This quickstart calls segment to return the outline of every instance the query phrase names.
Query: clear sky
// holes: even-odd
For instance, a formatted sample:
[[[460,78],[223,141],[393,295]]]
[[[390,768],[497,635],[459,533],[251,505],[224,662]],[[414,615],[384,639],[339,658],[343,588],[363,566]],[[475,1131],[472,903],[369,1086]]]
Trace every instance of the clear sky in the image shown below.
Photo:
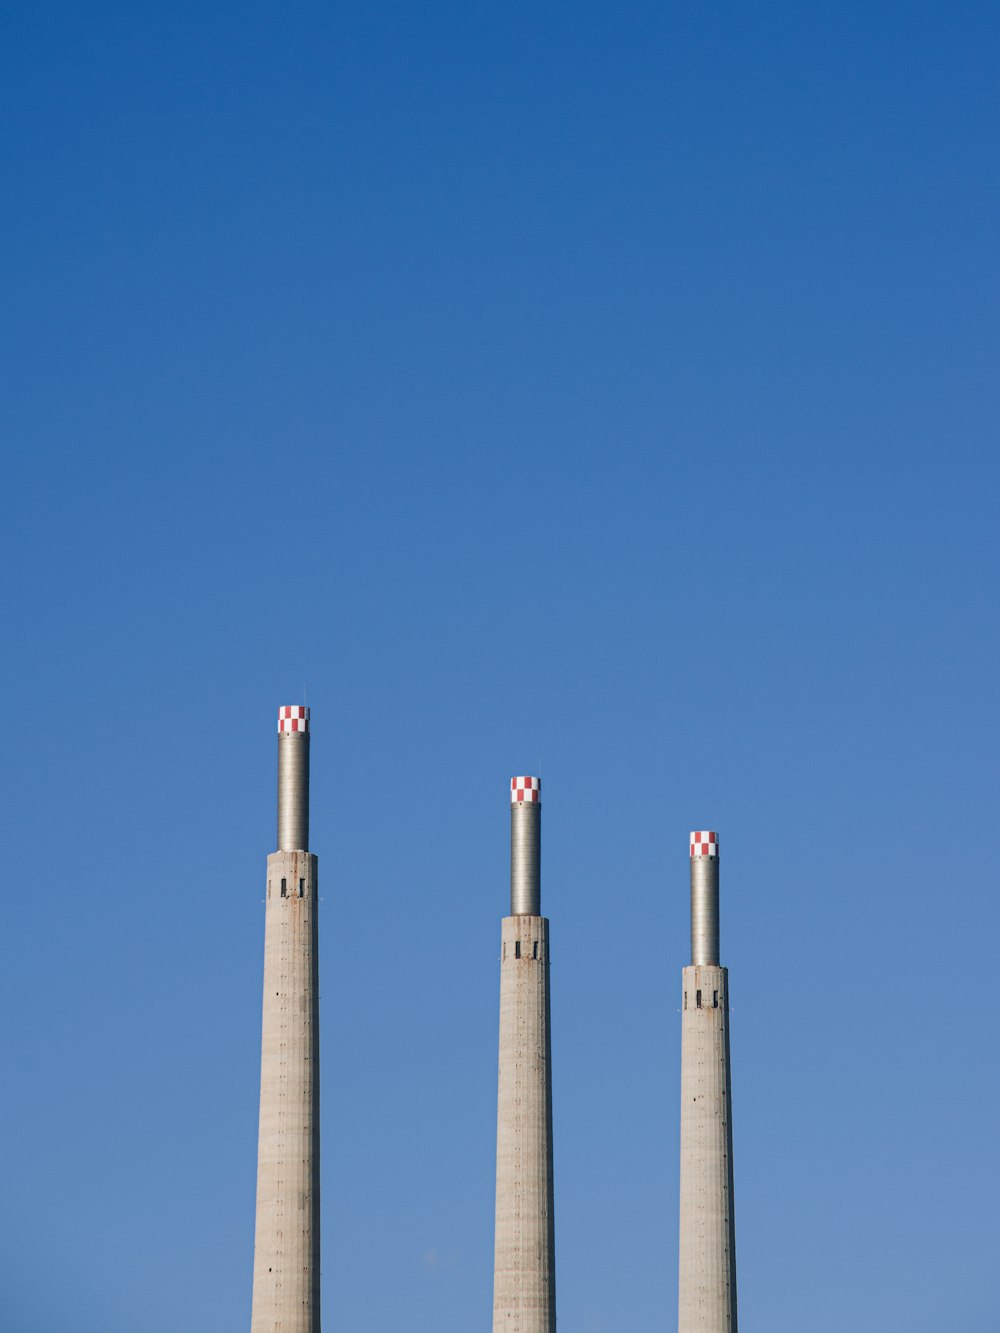
[[[322,875],[324,1318],[330,1333],[472,1333],[490,1325],[499,923],[506,908],[508,777],[541,771],[544,783],[543,906],[552,921],[558,1300],[567,1333],[661,1333],[675,1326],[680,969],[687,959],[687,831],[718,827],[722,839],[723,959],[731,967],[739,1281],[742,1333],[993,1333],[1000,1326],[996,1042],[997,831],[998,7],[991,3],[363,3],[13,2],[2,33],[3,687],[7,716],[1,1128],[0,1325],[14,1333],[240,1333],[249,1328],[265,863],[274,835],[275,708],[305,699],[313,708],[313,841]]]

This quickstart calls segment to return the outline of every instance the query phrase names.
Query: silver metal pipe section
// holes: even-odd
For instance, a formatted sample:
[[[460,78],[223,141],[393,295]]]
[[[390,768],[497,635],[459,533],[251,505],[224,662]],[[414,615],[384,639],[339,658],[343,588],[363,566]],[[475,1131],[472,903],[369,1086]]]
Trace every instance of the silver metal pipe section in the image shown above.
[[[309,732],[278,732],[278,852],[303,851],[308,850],[309,800]]]
[[[540,897],[540,838],[541,802],[519,802],[511,804],[511,847],[510,870],[511,916],[541,916]]]
[[[719,965],[720,952],[719,933],[719,862],[717,854],[692,856],[690,862],[691,942],[691,965]]]

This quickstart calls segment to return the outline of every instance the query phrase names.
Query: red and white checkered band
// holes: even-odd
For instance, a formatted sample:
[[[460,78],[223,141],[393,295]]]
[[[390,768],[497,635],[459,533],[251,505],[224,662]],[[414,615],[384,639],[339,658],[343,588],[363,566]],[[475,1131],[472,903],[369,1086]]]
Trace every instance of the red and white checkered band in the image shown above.
[[[306,706],[292,705],[287,705],[279,708],[278,723],[278,733],[306,733],[309,729],[309,710]]]
[[[690,836],[690,857],[702,856],[717,857],[719,853],[719,840],[718,833],[713,831],[691,831]]]
[[[519,776],[511,778],[511,803],[540,803],[540,778],[527,776]]]

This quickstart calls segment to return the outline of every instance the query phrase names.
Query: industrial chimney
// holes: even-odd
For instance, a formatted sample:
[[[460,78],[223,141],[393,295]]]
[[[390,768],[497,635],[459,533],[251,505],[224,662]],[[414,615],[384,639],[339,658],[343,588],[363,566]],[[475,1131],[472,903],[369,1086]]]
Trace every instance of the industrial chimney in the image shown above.
[[[497,1333],[555,1333],[555,1292],[552,1101],[549,978],[549,923],[540,913],[540,778],[516,777],[511,780],[511,914],[502,920],[493,1331]]]
[[[679,1283],[679,1333],[737,1333],[737,1326],[728,971],[719,964],[719,840],[717,832],[697,831],[690,833],[691,966],[683,968],[681,1096]]]
[[[262,1045],[256,1215],[251,1333],[320,1333],[319,1034],[318,996],[317,857],[308,851],[309,789],[309,709],[293,704],[278,709],[278,850],[267,857]]]

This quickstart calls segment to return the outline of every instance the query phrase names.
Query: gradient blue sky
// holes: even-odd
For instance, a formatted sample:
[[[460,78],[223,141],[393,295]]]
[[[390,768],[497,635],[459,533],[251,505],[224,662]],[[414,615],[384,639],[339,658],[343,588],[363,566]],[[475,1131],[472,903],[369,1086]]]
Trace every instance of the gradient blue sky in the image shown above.
[[[249,1321],[265,855],[273,846],[275,707],[307,697],[314,717],[314,843],[323,877],[324,1310],[327,1329],[366,1333],[469,1333],[490,1323],[499,920],[506,907],[508,776],[541,770],[545,785],[544,906],[552,921],[559,1325],[573,1333],[657,1333],[675,1326],[680,966],[687,960],[687,830],[718,826],[723,844],[723,952],[732,976],[738,1250],[742,1333],[994,1333],[1000,1323],[995,989],[998,845],[996,822],[999,9],[988,3],[448,4],[16,3],[3,16],[4,689],[10,745],[0,796],[6,816],[0,1325],[18,1333],[245,1333]]]

